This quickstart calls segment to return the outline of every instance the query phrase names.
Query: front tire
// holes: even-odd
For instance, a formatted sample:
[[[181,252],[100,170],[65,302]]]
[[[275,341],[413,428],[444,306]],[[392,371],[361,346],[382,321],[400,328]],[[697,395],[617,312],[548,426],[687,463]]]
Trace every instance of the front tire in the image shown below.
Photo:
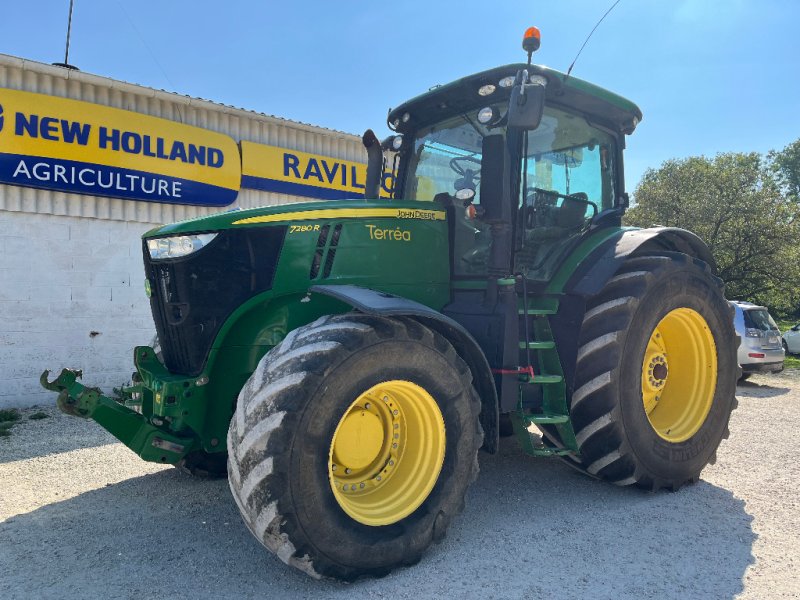
[[[416,563],[430,543],[442,539],[452,518],[463,510],[465,490],[478,474],[477,452],[483,440],[479,422],[480,402],[472,385],[470,371],[446,339],[411,319],[374,317],[355,313],[325,317],[294,331],[263,358],[241,392],[228,434],[228,463],[230,488],[246,523],[255,536],[283,561],[313,576],[352,580],[362,575],[384,575],[394,567]]]
[[[723,297],[720,281],[712,275],[707,264],[680,253],[629,258],[620,270],[589,303],[580,334],[575,387],[571,400],[571,416],[580,451],[580,466],[590,474],[620,485],[634,485],[654,491],[664,487],[674,490],[698,479],[703,468],[714,461],[719,443],[728,436],[729,416],[736,404],[737,344],[730,307]]]

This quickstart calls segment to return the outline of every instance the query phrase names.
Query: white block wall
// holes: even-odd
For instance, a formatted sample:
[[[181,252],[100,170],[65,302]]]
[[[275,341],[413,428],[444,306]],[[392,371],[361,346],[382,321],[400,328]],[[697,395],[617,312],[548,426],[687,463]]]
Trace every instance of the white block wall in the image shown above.
[[[82,368],[86,385],[98,386],[109,394],[113,388],[129,381],[133,369],[132,352],[133,346],[150,344],[155,331],[145,291],[140,236],[156,224],[0,211],[0,408],[52,404],[57,396],[39,387],[38,378],[44,368],[57,373],[63,367]]]

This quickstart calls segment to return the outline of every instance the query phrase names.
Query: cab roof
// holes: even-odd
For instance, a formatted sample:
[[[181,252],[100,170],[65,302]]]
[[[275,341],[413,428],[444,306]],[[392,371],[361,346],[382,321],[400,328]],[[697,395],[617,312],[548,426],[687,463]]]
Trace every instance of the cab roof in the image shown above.
[[[586,81],[543,66],[518,63],[498,67],[467,76],[447,84],[436,87],[404,103],[390,111],[388,118],[390,126],[401,132],[436,122],[445,116],[473,109],[478,106],[509,99],[511,89],[499,87],[499,80],[514,75],[521,69],[527,69],[529,74],[543,75],[548,81],[546,97],[548,105],[566,107],[589,115],[594,120],[624,134],[631,134],[642,118],[642,113],[637,105],[621,96]],[[495,91],[487,96],[480,96],[477,91],[486,84],[495,85]],[[407,122],[403,122],[404,113],[410,114]]]

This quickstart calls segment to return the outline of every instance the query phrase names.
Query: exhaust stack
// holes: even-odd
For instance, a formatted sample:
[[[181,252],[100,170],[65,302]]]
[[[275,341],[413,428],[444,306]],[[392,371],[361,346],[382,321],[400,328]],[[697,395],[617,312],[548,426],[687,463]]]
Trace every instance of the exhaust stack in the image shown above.
[[[364,196],[367,199],[372,199],[379,198],[381,178],[384,167],[384,157],[381,144],[375,134],[371,129],[367,129],[362,137],[362,142],[367,151],[368,157],[367,172]]]

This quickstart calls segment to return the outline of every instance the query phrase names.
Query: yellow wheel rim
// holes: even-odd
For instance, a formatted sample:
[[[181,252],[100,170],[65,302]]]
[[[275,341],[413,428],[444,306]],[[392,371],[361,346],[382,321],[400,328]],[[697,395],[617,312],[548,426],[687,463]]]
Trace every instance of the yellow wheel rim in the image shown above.
[[[446,436],[443,416],[435,400],[425,389],[409,381],[393,380],[373,386],[358,397],[348,408],[337,426],[330,446],[328,463],[329,479],[335,498],[342,509],[355,520],[366,525],[377,526],[393,524],[408,516],[422,504],[433,488],[439,476],[444,460]]]
[[[717,379],[717,353],[713,336],[704,318],[695,310],[688,308],[679,308],[671,311],[659,322],[650,337],[643,360],[641,386],[644,409],[651,426],[661,438],[674,443],[685,441],[695,434],[704,423],[712,405]]]

